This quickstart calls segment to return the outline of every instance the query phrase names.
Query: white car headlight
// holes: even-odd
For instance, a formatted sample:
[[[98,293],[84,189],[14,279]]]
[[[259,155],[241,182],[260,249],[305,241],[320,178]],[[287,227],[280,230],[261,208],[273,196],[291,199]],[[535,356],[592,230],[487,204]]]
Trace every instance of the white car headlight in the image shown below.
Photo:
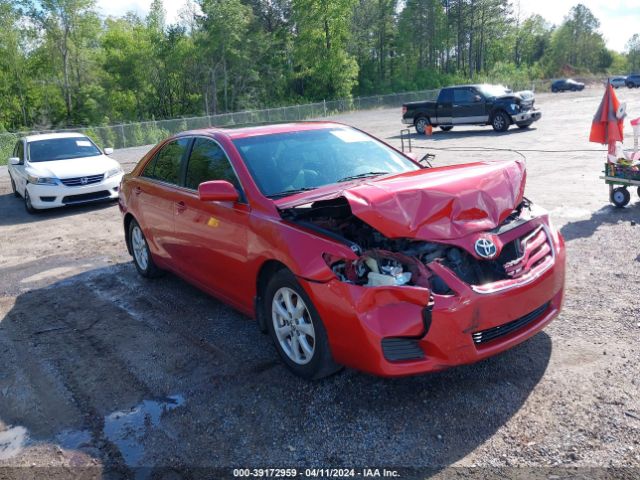
[[[113,176],[117,175],[124,172],[123,171],[122,168],[118,167],[112,169],[107,171],[105,174],[105,178],[109,178]]]
[[[28,179],[29,183],[35,184],[38,185],[57,185],[59,184],[59,180],[57,178],[53,177],[40,177],[32,175],[28,175]]]

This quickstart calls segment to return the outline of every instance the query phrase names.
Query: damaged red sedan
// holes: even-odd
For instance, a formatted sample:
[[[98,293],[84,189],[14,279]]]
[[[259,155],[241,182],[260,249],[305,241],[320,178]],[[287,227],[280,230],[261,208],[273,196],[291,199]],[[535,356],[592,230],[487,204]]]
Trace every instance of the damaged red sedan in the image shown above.
[[[545,213],[524,197],[526,171],[523,161],[486,162],[427,169],[390,146],[356,129],[335,123],[313,122],[232,129],[208,129],[181,133],[158,144],[123,180],[120,197],[127,247],[140,274],[152,277],[167,269],[254,318],[262,330],[270,333],[280,357],[293,372],[307,378],[323,378],[343,365],[382,376],[412,375],[472,363],[511,348],[537,333],[559,313],[562,304],[565,269],[564,241]]]

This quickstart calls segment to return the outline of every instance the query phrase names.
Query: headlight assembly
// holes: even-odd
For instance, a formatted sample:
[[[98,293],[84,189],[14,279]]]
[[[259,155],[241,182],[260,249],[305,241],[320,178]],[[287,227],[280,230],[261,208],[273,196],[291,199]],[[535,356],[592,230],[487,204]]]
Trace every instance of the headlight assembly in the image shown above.
[[[117,175],[124,172],[123,171],[122,168],[118,167],[115,168],[110,170],[105,173],[105,178],[109,178],[113,176]]]
[[[28,175],[28,182],[37,185],[58,185],[60,181],[56,178],[52,177],[40,177],[32,175]]]

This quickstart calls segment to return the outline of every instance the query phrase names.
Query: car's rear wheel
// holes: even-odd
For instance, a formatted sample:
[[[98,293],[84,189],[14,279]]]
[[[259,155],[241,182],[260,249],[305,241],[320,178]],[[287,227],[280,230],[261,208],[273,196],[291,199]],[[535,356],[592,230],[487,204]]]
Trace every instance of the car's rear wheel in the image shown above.
[[[32,205],[31,198],[27,189],[25,187],[24,198],[25,207],[26,211],[30,214],[36,214],[38,210]]]
[[[447,125],[449,126],[440,126],[441,129],[446,132],[447,131],[449,131],[453,129],[453,126],[451,125]]]
[[[330,350],[327,335],[320,317],[311,300],[290,271],[284,269],[277,272],[271,279],[267,285],[264,297],[264,305],[269,332],[280,356],[289,369],[299,376],[309,379],[319,379],[334,373],[341,368],[333,360]]]
[[[429,124],[429,120],[425,117],[420,117],[416,119],[415,124],[415,129],[418,134],[422,135],[425,133],[426,129]]]
[[[152,257],[145,237],[140,226],[136,220],[131,220],[129,227],[129,241],[135,266],[138,272],[144,277],[151,278],[159,276],[162,272],[155,264]]]
[[[11,180],[11,185],[13,194],[15,197],[19,197],[19,193],[18,192],[14,181],[12,177]]]
[[[505,112],[499,111],[494,114],[492,121],[492,125],[493,129],[497,132],[505,132],[509,127],[509,118]]]
[[[551,88],[552,93],[556,93],[558,92],[558,88],[554,87]]]

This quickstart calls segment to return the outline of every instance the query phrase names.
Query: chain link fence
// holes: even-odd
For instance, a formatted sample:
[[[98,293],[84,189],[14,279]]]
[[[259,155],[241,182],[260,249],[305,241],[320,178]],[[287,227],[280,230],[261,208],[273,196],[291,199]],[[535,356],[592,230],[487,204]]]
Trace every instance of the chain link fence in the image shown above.
[[[63,132],[77,132],[90,136],[99,146],[119,149],[154,144],[170,135],[183,131],[211,127],[229,127],[322,118],[345,112],[388,107],[400,107],[404,102],[435,99],[439,90],[426,90],[414,92],[345,99],[257,110],[228,113],[206,116],[141,122],[104,126],[81,127],[50,130],[37,130],[9,133],[0,133],[0,164],[5,164],[12,153],[15,143],[19,137],[32,134]]]

